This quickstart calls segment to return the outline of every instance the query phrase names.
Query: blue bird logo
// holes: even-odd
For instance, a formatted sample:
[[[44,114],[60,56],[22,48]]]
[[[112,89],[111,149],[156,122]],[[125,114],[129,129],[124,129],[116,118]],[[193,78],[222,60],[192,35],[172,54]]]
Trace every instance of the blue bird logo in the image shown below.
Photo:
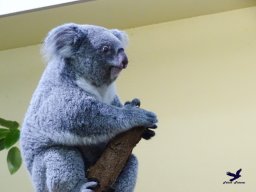
[[[230,180],[231,182],[241,177],[240,172],[241,174],[242,169],[239,169],[235,174],[230,172],[227,172],[226,174],[231,177],[232,177]]]

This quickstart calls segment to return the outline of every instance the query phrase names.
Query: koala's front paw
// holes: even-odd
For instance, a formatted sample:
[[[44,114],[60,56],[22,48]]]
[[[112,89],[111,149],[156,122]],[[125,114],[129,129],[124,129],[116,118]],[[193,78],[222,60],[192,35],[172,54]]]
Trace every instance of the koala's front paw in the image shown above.
[[[130,121],[134,122],[135,125],[134,126],[149,128],[151,128],[153,129],[157,127],[156,124],[158,122],[157,117],[153,112],[147,111],[143,109],[139,108],[135,107],[137,108],[131,108],[133,114],[132,116],[132,120]]]
[[[125,102],[124,106],[127,107],[140,107],[141,103],[139,99],[136,98],[131,101],[129,101]]]
[[[148,140],[155,136],[155,131],[152,130],[147,128],[142,135],[142,138],[146,140]]]
[[[89,179],[89,181],[84,184],[81,188],[81,192],[94,192],[95,189],[99,187],[99,183],[97,179]]]

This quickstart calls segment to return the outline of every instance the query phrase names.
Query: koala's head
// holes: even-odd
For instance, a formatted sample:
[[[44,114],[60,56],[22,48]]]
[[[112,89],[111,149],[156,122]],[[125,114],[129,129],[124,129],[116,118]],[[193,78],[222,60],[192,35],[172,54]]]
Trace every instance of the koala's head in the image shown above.
[[[72,73],[76,74],[77,78],[84,78],[94,85],[96,86],[100,86],[104,84],[109,84],[117,78],[122,69],[126,68],[128,63],[128,59],[125,53],[125,49],[128,39],[126,33],[115,29],[110,30],[102,27],[90,25],[65,24],[50,31],[44,42],[43,53],[48,61],[54,60],[54,62],[63,62]]]

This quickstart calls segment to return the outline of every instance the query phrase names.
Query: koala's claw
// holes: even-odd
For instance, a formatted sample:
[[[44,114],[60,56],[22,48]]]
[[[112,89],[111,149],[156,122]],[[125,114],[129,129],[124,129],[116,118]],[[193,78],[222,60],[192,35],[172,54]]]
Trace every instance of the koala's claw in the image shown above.
[[[99,180],[97,178],[88,178],[88,181],[91,182],[97,182],[99,186],[100,181],[99,183]]]
[[[155,136],[155,132],[153,131],[154,130],[146,129],[142,135],[142,138],[146,140],[148,140]]]
[[[140,107],[141,103],[139,99],[136,98],[131,101],[124,102],[126,103],[124,104],[125,106],[136,107]]]
[[[127,101],[123,104],[126,105],[130,105],[132,103],[129,101]]]
[[[155,124],[150,127],[146,127],[152,129],[156,129],[157,127],[157,125]]]
[[[89,181],[85,183],[82,187],[81,192],[94,192],[94,190],[100,186],[99,181],[97,179],[91,178],[87,180]]]
[[[132,105],[137,106],[135,107],[140,107],[141,103],[139,99],[137,98],[136,98],[131,101]]]

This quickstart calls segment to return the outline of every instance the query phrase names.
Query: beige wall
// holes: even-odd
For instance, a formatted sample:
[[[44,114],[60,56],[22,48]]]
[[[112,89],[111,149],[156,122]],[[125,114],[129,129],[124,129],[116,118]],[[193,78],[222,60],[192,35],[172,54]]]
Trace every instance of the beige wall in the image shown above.
[[[41,74],[44,67],[41,60],[39,50],[39,46],[32,46],[12,50],[0,51],[0,116],[7,119],[16,120],[21,123],[23,119],[25,112],[32,94],[37,84]],[[28,175],[23,166],[22,169],[12,176],[8,172],[6,160],[7,153],[5,151],[1,151],[0,156],[0,166],[1,164],[0,173],[0,192],[14,192],[18,191],[23,192],[33,192]]]
[[[159,117],[159,126],[156,137],[151,141],[143,141],[137,146],[135,151],[140,161],[140,173],[136,191],[143,192],[167,191],[180,192],[205,192],[254,191],[256,184],[256,143],[255,138],[256,130],[256,7],[229,12],[187,19],[127,30],[130,36],[130,45],[128,50],[130,65],[127,70],[123,72],[118,82],[118,88],[120,95],[124,101],[135,97],[142,99],[142,106],[156,112]],[[36,85],[44,66],[39,55],[39,45],[0,52],[0,116],[21,121],[32,93]],[[4,188],[3,192],[12,191],[33,191],[26,173],[23,169],[13,176],[9,176],[6,166],[5,159],[6,154],[1,152],[0,162],[1,166],[0,177],[0,183]],[[239,181],[246,181],[245,185],[223,185],[223,181],[227,180],[226,171],[236,172],[239,168],[243,169]]]

